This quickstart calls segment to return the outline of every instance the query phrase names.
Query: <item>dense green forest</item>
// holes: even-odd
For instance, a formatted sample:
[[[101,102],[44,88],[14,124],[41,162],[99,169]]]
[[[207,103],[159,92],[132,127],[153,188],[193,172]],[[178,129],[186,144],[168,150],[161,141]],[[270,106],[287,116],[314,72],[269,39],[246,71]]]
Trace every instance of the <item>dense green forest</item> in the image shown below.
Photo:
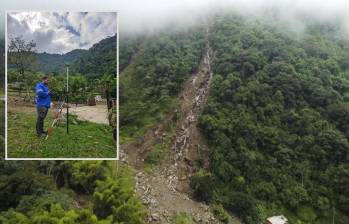
[[[48,223],[70,223],[93,224],[130,223],[143,223],[146,213],[143,206],[134,194],[133,185],[133,176],[127,168],[116,163],[97,161],[68,162],[42,161],[11,162],[2,160],[0,163],[0,194],[1,198],[0,211],[0,223],[19,223],[24,224],[35,223],[39,224]]]
[[[193,179],[197,197],[210,202],[222,204],[227,210],[240,216],[245,223],[261,223],[268,215],[284,214],[290,219],[290,223],[331,223],[334,215],[335,223],[344,224],[349,222],[349,162],[349,41],[339,26],[331,24],[320,24],[311,21],[306,23],[305,31],[301,33],[294,32],[286,26],[270,20],[261,21],[233,15],[217,16],[212,22],[210,39],[215,55],[213,63],[214,75],[208,104],[201,115],[199,124],[211,147],[211,173],[200,174]],[[213,187],[208,188],[206,183],[211,183]]]
[[[176,105],[175,101],[178,94],[181,89],[181,85],[186,78],[198,68],[205,42],[204,38],[205,32],[204,27],[198,26],[189,28],[173,27],[167,28],[157,33],[147,35],[141,44],[137,40],[127,40],[127,38],[121,38],[120,45],[123,46],[123,39],[128,45],[120,54],[121,66],[125,68],[121,74],[120,83],[120,133],[124,138],[140,136],[145,129],[163,116],[165,112],[173,109]],[[131,57],[136,54],[136,56],[128,67],[125,67],[130,63]],[[141,45],[143,49],[137,49]]]
[[[1,90],[1,94],[3,94],[3,92],[5,81],[5,62],[4,64],[5,59],[5,55],[3,54],[4,53],[0,54],[0,80]],[[3,39],[0,38],[0,52],[4,52],[5,52],[4,43]]]
[[[141,50],[143,41],[146,35],[142,34],[134,35],[128,34],[124,34],[126,35],[120,35],[119,46],[119,55],[120,53],[119,62],[119,69],[120,73],[130,64],[132,63],[132,59],[137,56],[140,51]]]

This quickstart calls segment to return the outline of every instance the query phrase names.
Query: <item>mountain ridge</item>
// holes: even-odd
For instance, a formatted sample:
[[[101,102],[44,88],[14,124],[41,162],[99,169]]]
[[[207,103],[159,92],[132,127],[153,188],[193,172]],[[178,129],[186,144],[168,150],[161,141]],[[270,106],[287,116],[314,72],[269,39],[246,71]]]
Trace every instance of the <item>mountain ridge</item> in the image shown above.
[[[107,37],[94,44],[88,49],[75,49],[63,54],[55,53],[46,53],[48,52],[34,53],[37,57],[37,63],[33,66],[32,70],[37,72],[50,73],[57,75],[65,72],[65,64],[68,63],[70,64],[70,71],[73,73],[78,73],[83,74],[91,78],[96,78],[105,74],[111,74],[116,75],[116,35]]]
[[[37,70],[47,73],[56,73],[63,72],[65,67],[65,63],[72,63],[84,53],[88,51],[89,50],[81,49],[75,49],[73,50],[68,52],[64,54],[48,53],[47,52],[37,53],[36,54],[38,58],[38,66]]]

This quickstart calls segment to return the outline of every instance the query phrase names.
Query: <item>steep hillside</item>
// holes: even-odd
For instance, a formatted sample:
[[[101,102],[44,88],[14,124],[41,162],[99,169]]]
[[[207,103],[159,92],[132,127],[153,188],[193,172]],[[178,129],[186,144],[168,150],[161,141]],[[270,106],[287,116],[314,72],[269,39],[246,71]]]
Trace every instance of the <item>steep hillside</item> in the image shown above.
[[[128,138],[140,137],[144,131],[155,121],[160,119],[165,113],[177,106],[175,102],[181,89],[181,85],[188,77],[192,73],[197,70],[205,44],[204,36],[205,30],[201,27],[194,27],[186,29],[173,27],[165,29],[162,32],[147,36],[142,44],[142,48],[133,59],[131,64],[122,72],[120,80],[120,132],[124,141]],[[126,56],[129,54],[122,54]]]
[[[116,75],[116,42],[117,44],[116,36],[112,36],[104,39],[99,42],[95,44],[83,54],[72,64],[71,68],[74,72],[83,74],[89,78],[95,78],[100,77],[104,74],[111,74]]]
[[[38,63],[36,69],[39,71],[46,73],[63,73],[65,70],[65,63],[72,63],[82,55],[87,50],[77,49],[64,54],[58,54],[42,53],[38,53],[37,55],[37,59]]]
[[[349,40],[339,28],[330,24],[307,23],[304,33],[294,33],[271,20],[257,21],[236,16],[221,16],[214,19],[210,39],[215,53],[213,69],[214,74],[209,101],[200,119],[200,126],[209,143],[211,151],[211,173],[202,179],[202,186],[197,185],[198,196],[207,201],[218,202],[231,212],[237,214],[247,223],[260,223],[268,216],[275,214],[285,214],[292,223],[329,223],[334,216],[335,223],[348,223],[349,201],[348,185],[349,161],[349,72],[348,67],[349,51]],[[201,189],[207,190],[206,182],[213,183],[209,194]]]
[[[192,199],[190,184],[190,179],[195,172],[202,168],[201,164],[205,164],[206,169],[208,164],[208,148],[197,127],[197,117],[207,99],[211,77],[210,62],[211,50],[207,41],[198,69],[185,80],[179,93],[178,108],[178,112],[171,111],[162,119],[152,127],[148,129],[142,138],[143,142],[137,141],[122,145],[121,149],[121,153],[125,152],[126,155],[121,154],[121,160],[126,162],[131,166],[135,168],[137,172],[136,178],[136,188],[143,202],[148,205],[149,213],[149,223],[166,223],[178,216],[179,214],[183,214],[195,223],[208,223],[212,224],[220,222],[214,217],[213,213],[206,204]],[[240,223],[236,219],[234,223]]]
[[[126,35],[121,34],[120,36],[119,43],[119,55],[120,53],[119,60],[119,69],[120,73],[130,64],[132,63],[132,59],[137,56],[137,53],[141,50],[143,41],[146,36],[146,35],[141,34],[137,35],[132,35],[124,34]]]
[[[4,39],[0,38],[0,53],[1,51],[0,58],[0,83],[2,91],[4,89],[5,77],[5,62],[4,64],[5,60],[4,53],[1,52],[5,52],[4,45]],[[3,94],[3,92],[0,93]]]
[[[208,102],[200,116],[198,125],[208,142],[210,166],[207,170],[203,163],[191,163],[189,155],[192,146],[187,147],[184,152],[187,169],[197,166],[203,168],[190,178],[194,197],[212,205],[221,221],[229,222],[225,210],[240,217],[244,223],[262,223],[271,215],[284,214],[293,223],[329,223],[334,219],[336,223],[348,223],[348,189],[349,121],[349,40],[337,25],[306,22],[304,33],[296,32],[290,27],[277,22],[275,18],[260,20],[233,15],[220,15],[212,18],[208,36],[213,52],[213,73]],[[121,140],[125,142],[136,139],[133,143],[123,145],[129,163],[139,169],[148,169],[150,164],[160,166],[160,173],[166,173],[171,163],[184,154],[171,143],[187,130],[184,123],[178,132],[174,128],[181,118],[183,102],[192,99],[190,94],[179,94],[183,87],[190,88],[188,74],[196,69],[199,52],[197,46],[203,46],[203,29],[192,29],[183,36],[167,30],[160,34],[149,37],[140,44],[140,49],[132,47],[125,59],[125,68],[121,76]],[[141,189],[149,187],[156,191],[155,196],[148,192],[150,198],[156,196],[161,188],[151,186],[161,185],[161,175],[156,171],[150,175],[141,173],[136,177]],[[168,186],[177,181],[177,171],[168,176]],[[186,141],[196,135],[182,135]],[[182,143],[183,138],[178,138],[177,144]],[[189,63],[195,66],[183,67]],[[150,204],[150,210],[157,208]]]

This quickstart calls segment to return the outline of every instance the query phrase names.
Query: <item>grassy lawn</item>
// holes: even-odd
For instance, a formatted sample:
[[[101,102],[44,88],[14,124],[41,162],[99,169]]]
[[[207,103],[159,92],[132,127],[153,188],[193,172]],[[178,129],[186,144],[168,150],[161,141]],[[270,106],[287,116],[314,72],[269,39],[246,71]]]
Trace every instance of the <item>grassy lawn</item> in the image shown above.
[[[66,128],[65,124],[55,127],[52,134],[51,134],[46,141],[45,138],[37,138],[35,129],[36,117],[36,112],[30,113],[26,112],[8,111],[8,157],[11,158],[92,158],[116,158],[116,147],[113,141],[111,127],[101,124],[97,124],[89,122],[75,120],[75,122],[69,124],[69,134],[66,133]],[[50,112],[45,120],[45,129],[51,125],[54,116]]]

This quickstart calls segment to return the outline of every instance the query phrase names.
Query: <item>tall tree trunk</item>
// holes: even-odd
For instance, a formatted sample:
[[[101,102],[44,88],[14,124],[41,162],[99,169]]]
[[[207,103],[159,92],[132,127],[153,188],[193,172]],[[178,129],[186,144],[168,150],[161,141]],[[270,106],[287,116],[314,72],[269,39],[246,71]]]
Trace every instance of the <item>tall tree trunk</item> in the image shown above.
[[[29,102],[31,99],[30,92],[29,91],[30,89],[28,85],[26,87],[26,94],[24,100],[24,101]]]
[[[22,92],[22,85],[20,83],[19,90],[19,95],[21,98]]]
[[[108,112],[112,107],[112,103],[110,99],[109,92],[108,88],[107,90],[106,88],[105,92],[107,103]]]

